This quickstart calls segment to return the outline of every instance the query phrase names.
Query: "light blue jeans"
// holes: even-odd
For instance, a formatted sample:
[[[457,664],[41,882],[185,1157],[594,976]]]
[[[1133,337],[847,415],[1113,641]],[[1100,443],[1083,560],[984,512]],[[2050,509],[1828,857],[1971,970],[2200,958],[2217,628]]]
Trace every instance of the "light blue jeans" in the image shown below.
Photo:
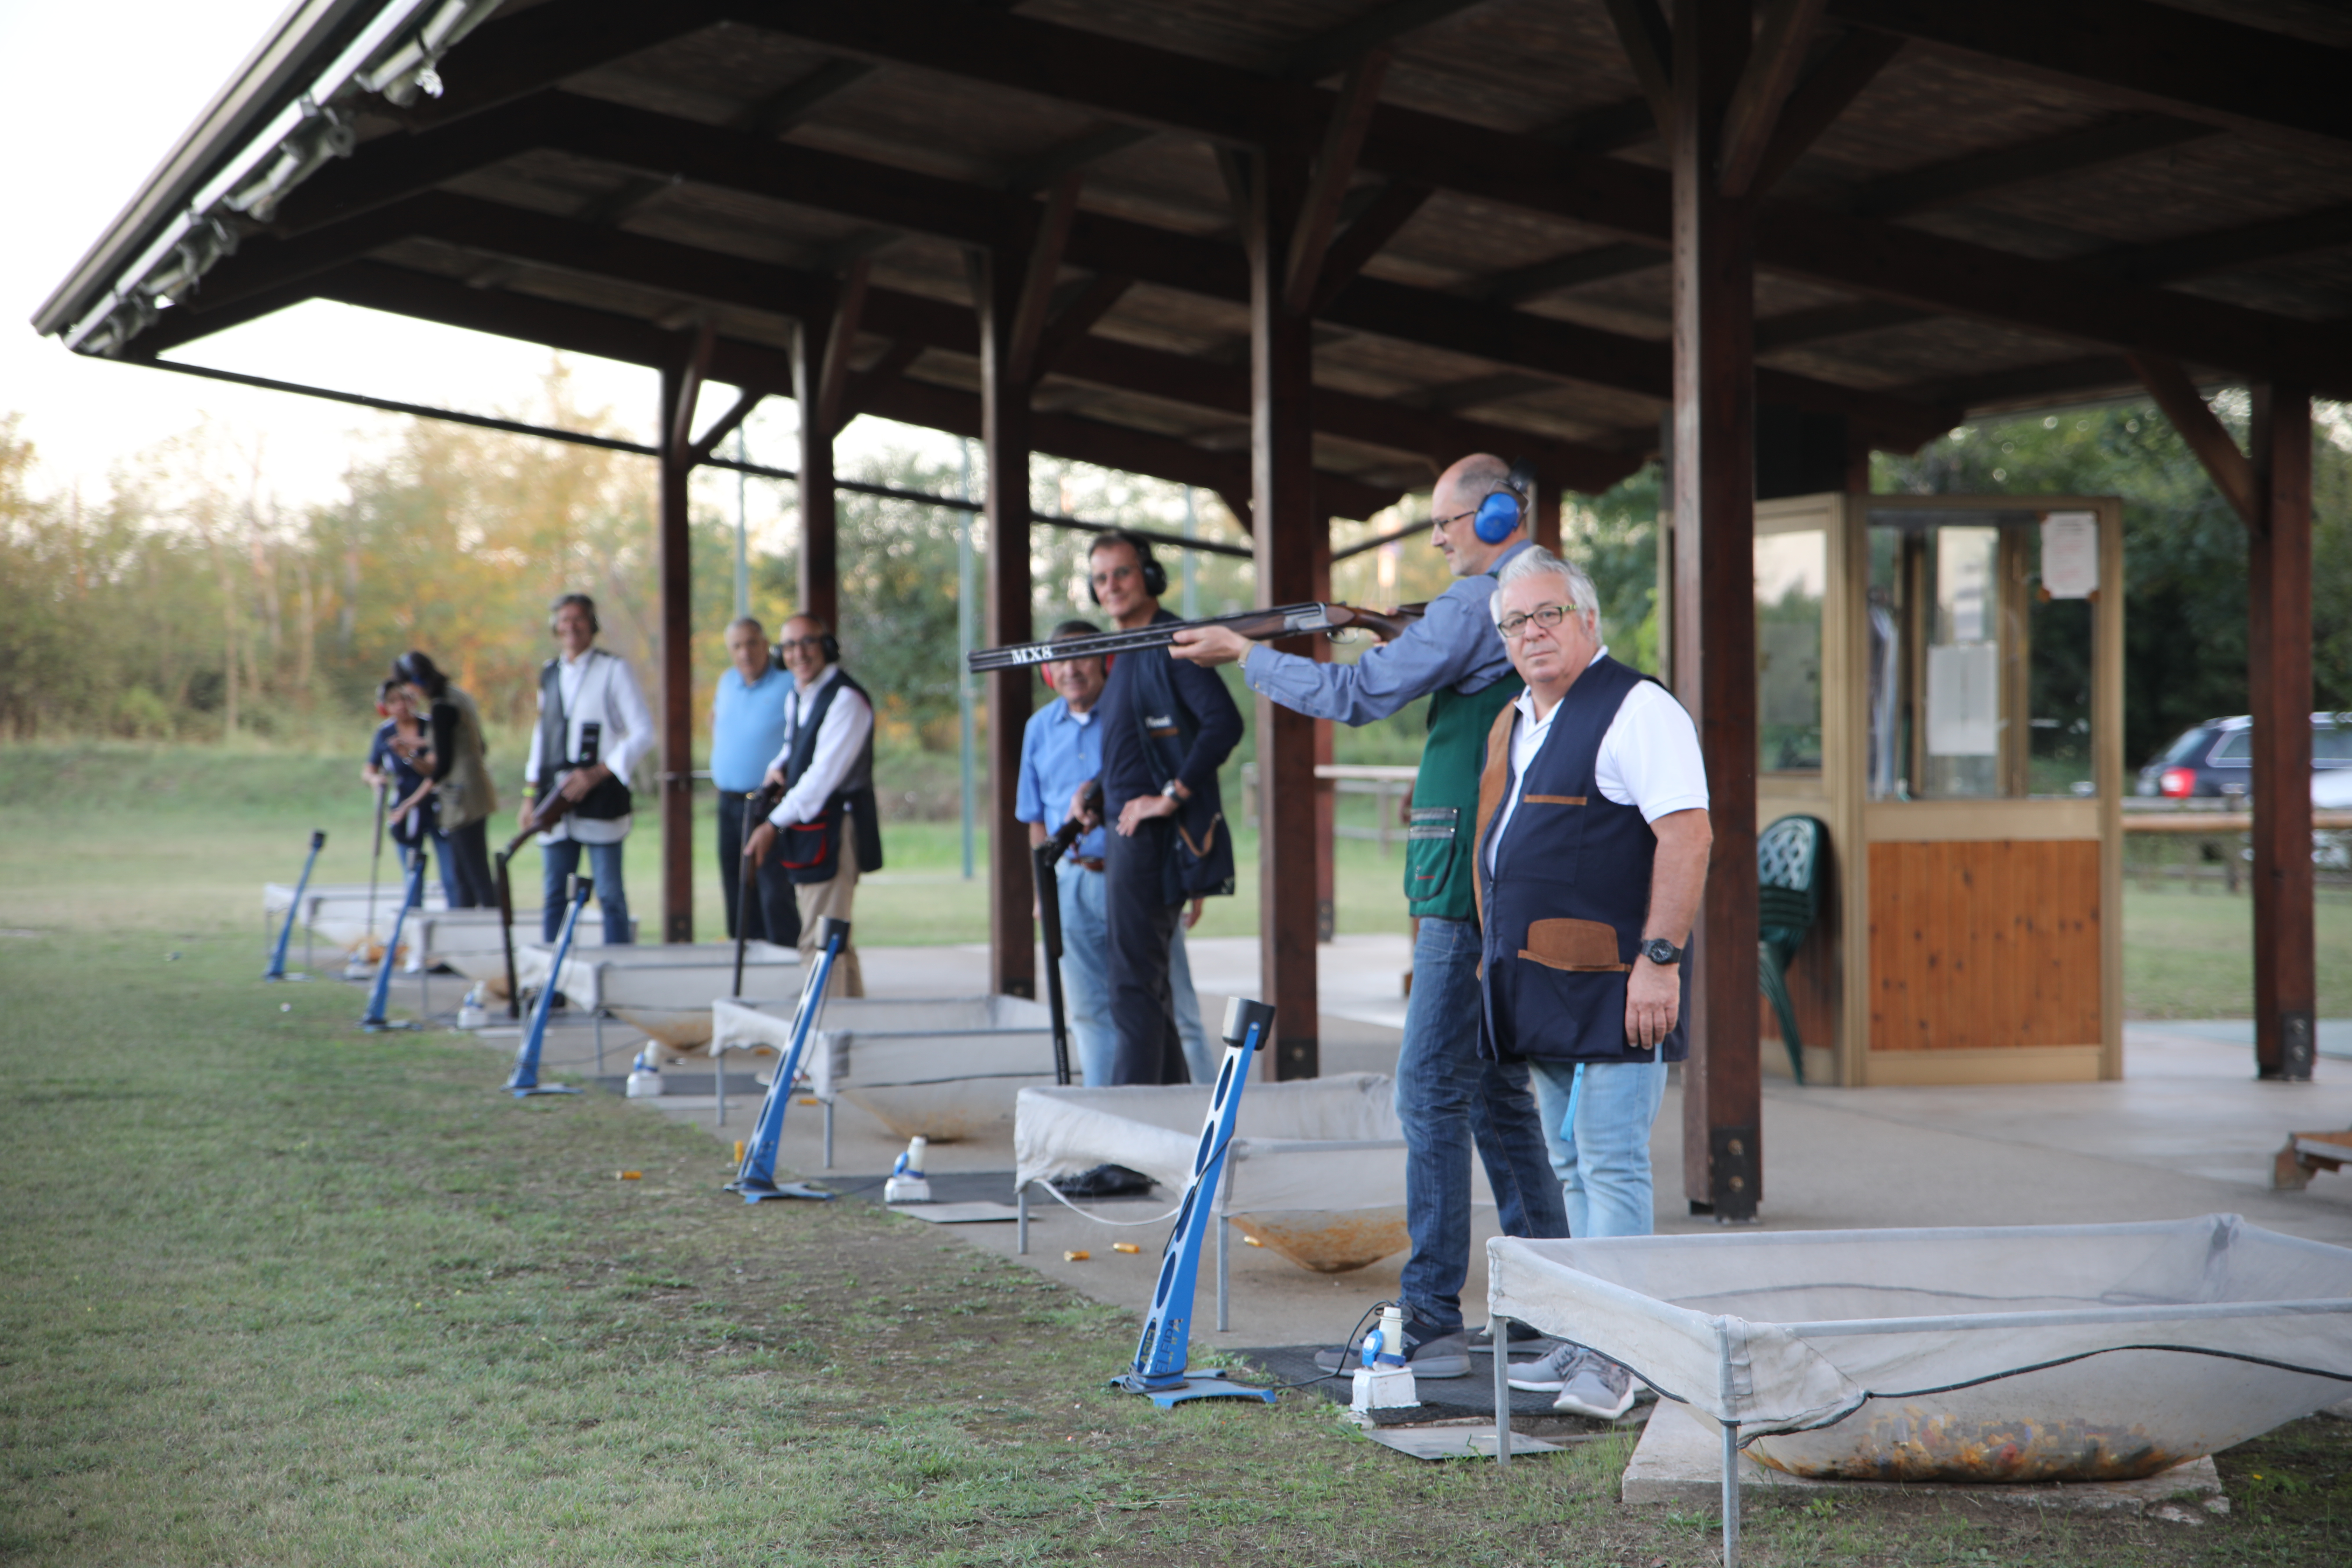
[[[1414,946],[1413,976],[1396,1076],[1396,1105],[1406,1146],[1406,1217],[1411,1247],[1399,1290],[1412,1317],[1444,1332],[1463,1328],[1461,1295],[1468,1268],[1471,1239],[1471,1159],[1474,1143],[1496,1202],[1501,1229],[1515,1237],[1556,1237],[1568,1234],[1556,1184],[1545,1167],[1545,1144],[1526,1066],[1481,1057],[1480,933],[1470,921],[1423,917]]]
[[[587,852],[594,889],[593,897],[602,912],[605,945],[623,945],[631,942],[631,928],[623,878],[623,842],[583,845],[565,837],[542,846],[542,928],[544,940],[552,944],[558,938],[568,906],[569,884],[578,867],[583,847]]]
[[[1061,963],[1066,1015],[1076,1059],[1074,1067],[1087,1085],[1109,1084],[1117,1037],[1110,1012],[1108,925],[1105,906],[1105,876],[1066,858],[1057,868],[1064,952]],[[1221,1053],[1213,1053],[1206,1038],[1180,921],[1171,943],[1170,978],[1179,1035],[1191,1075],[1195,1083],[1213,1082]]]
[[[1579,1239],[1651,1235],[1654,1227],[1654,1181],[1649,1142],[1670,1072],[1665,1062],[1594,1063],[1532,1059],[1535,1089],[1552,1168],[1560,1181],[1570,1235]]]

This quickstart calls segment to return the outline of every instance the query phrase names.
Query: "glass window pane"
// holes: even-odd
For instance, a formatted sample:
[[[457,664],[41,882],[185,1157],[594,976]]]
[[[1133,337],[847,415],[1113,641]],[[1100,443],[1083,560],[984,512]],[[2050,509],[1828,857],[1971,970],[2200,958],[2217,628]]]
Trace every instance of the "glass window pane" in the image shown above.
[[[2251,728],[2242,728],[2225,732],[2207,761],[2211,764],[2250,766],[2251,752]]]
[[[1827,573],[1827,536],[1822,529],[1759,535],[1754,543],[1757,641],[1759,768],[1765,773],[1819,773],[1822,766],[1821,676],[1823,608]]]
[[[2331,725],[2315,728],[2313,745],[2315,762],[2352,763],[2352,728]]]
[[[1946,526],[1933,530],[1927,561],[1932,572],[1923,688],[1926,766],[1922,795],[1930,798],[1979,798],[1998,795],[2002,715],[1998,577],[2000,530],[1995,527]]]

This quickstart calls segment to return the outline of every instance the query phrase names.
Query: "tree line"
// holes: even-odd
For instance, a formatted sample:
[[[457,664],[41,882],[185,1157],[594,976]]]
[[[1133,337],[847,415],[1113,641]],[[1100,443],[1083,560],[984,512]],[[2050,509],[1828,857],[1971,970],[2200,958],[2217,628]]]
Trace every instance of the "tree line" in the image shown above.
[[[0,418],[0,733],[357,745],[392,658],[423,647],[476,697],[494,729],[517,738],[530,718],[551,598],[578,589],[598,598],[606,644],[651,676],[659,650],[654,464],[632,455],[430,421],[404,421],[388,450],[353,464],[337,500],[289,510],[270,490],[268,456],[205,427],[125,463],[102,502],[32,493],[32,452],[11,418]],[[2123,405],[1960,427],[1912,457],[1879,457],[1874,488],[1894,492],[2121,494],[2126,503],[2126,752],[2136,763],[2198,719],[2245,710],[2245,531],[2166,420],[2147,405]],[[959,731],[959,533],[984,582],[985,521],[949,508],[844,493],[840,498],[842,640],[878,701],[882,744],[897,752],[951,755]],[[1612,647],[1654,668],[1658,474],[1654,465],[1599,498],[1572,498],[1566,546],[1594,575]],[[2317,707],[2352,706],[2352,425],[2326,405],[2315,463]],[[1214,498],[1150,479],[1041,458],[1033,501],[1038,511],[1177,532],[1190,506],[1200,536],[1245,546],[1246,535]],[[733,519],[704,508],[691,526],[697,715],[725,663],[722,629],[732,612]],[[1441,561],[1416,538],[1351,557],[1334,570],[1334,597],[1373,605],[1426,599],[1447,585]],[[1039,524],[1029,541],[1036,627],[1086,612],[1086,532]],[[904,490],[961,496],[969,469],[908,447],[869,458],[854,477]],[[1194,554],[1192,601],[1202,615],[1250,605],[1254,570],[1245,559]],[[796,567],[786,528],[783,547],[754,553],[751,605],[772,629],[793,608]],[[1346,760],[1407,761],[1419,751],[1418,709],[1340,740]],[[572,406],[560,363],[543,389],[555,423],[594,431],[597,416]],[[1414,494],[1386,519],[1341,525],[1339,547],[1426,514],[1426,494]]]

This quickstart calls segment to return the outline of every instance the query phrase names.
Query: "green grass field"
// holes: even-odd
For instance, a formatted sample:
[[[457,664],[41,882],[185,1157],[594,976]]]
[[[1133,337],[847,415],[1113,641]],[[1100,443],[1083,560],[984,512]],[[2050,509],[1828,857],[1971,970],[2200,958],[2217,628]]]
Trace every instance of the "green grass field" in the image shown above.
[[[43,1563],[987,1564],[1033,1563],[1699,1566],[1719,1551],[1708,1518],[1613,1502],[1631,1439],[1607,1436],[1515,1466],[1418,1464],[1368,1443],[1319,1402],[1293,1393],[1276,1408],[1195,1405],[1169,1415],[1102,1387],[1129,1354],[1137,1321],[911,1221],[852,1204],[750,1210],[720,1194],[721,1152],[705,1135],[608,1097],[518,1103],[496,1092],[504,1062],[447,1036],[361,1037],[344,986],[262,987],[242,934],[174,938],[74,931],[0,940],[0,1137],[8,1152],[10,1207],[0,1258],[0,1559]],[[1750,1507],[1744,1542],[1751,1564],[2322,1564],[2352,1552],[2352,1426],[2313,1419],[2222,1458],[2237,1512],[2201,1529],[1925,1500]]]
[[[496,1092],[504,1061],[452,1036],[360,1036],[343,985],[263,986],[255,980],[254,883],[299,855],[301,829],[352,806],[346,766],[284,757],[13,748],[0,751],[0,1128],[10,1181],[0,1258],[0,1560],[46,1563],[1356,1564],[1438,1568],[1695,1567],[1718,1560],[1710,1518],[1614,1502],[1630,1440],[1609,1435],[1515,1466],[1419,1464],[1370,1444],[1304,1394],[1268,1408],[1196,1405],[1168,1415],[1102,1386],[1130,1354],[1138,1321],[913,1221],[850,1204],[750,1210],[720,1194],[721,1152],[702,1133],[606,1096],[518,1103]],[[2235,1511],[2201,1528],[1921,1500],[1751,1506],[1743,1540],[1750,1564],[2328,1564],[2352,1560],[2352,1426],[2313,1418],[2221,1458]],[[363,831],[332,838],[326,875],[365,875]],[[952,870],[953,828],[927,841]]]

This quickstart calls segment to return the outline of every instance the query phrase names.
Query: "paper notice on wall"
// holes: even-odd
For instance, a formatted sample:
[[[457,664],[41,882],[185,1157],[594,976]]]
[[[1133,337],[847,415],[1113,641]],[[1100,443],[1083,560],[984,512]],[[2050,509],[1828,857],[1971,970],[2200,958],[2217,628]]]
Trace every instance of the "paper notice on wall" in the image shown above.
[[[1999,651],[1996,644],[1984,643],[1931,647],[1927,651],[1927,751],[1933,756],[1967,757],[1996,755],[1999,748]]]
[[[2099,586],[2098,540],[2096,516],[2088,510],[2047,513],[2042,523],[2042,587],[2053,599],[2076,599],[2089,597]]]

